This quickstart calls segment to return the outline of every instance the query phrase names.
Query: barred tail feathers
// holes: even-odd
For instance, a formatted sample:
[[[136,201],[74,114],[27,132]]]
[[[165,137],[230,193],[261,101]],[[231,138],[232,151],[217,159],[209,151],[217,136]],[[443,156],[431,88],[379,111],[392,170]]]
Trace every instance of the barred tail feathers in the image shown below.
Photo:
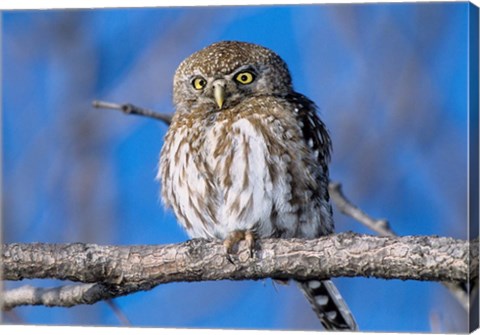
[[[339,330],[356,331],[358,330],[358,326],[349,308],[336,287],[331,280],[310,280],[308,281],[297,281],[298,285],[311,305],[314,311],[320,320],[325,329],[330,330]]]

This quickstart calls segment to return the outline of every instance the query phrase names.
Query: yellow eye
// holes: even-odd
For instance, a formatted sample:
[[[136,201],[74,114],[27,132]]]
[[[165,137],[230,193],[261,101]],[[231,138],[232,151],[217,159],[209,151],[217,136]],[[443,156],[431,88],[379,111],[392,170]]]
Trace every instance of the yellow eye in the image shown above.
[[[196,77],[192,82],[193,87],[197,90],[201,90],[206,86],[207,82],[204,78],[200,77]]]
[[[244,85],[249,84],[254,81],[254,74],[250,72],[246,71],[238,73],[235,77],[235,80],[240,83]]]

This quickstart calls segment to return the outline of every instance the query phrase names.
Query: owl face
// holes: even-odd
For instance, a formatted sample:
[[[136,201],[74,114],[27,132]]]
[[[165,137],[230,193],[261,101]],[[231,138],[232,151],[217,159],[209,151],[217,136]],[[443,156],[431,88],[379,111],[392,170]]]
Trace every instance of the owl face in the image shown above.
[[[252,96],[273,95],[286,95],[292,91],[291,78],[286,64],[279,56],[269,49],[251,43],[226,41],[213,44],[195,53],[182,62],[176,72],[174,80],[174,100],[177,110],[191,112],[199,108],[204,111],[221,110],[234,106],[244,99]]]

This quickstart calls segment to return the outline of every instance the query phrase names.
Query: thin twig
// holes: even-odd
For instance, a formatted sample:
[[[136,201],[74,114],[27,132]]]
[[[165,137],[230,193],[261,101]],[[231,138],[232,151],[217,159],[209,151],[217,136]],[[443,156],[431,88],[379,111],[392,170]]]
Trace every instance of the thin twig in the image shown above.
[[[454,297],[466,311],[469,311],[469,293],[460,285],[456,283],[445,282],[441,282],[450,292]]]
[[[5,318],[2,323],[4,322],[7,323],[6,320],[10,320],[10,322],[9,323],[21,325],[21,324],[25,324],[25,322],[19,315],[15,310],[4,310],[4,318]]]
[[[359,208],[349,201],[345,196],[342,191],[342,187],[340,183],[331,181],[329,184],[329,193],[333,201],[341,212],[346,215],[348,215],[377,233],[382,236],[397,236],[393,231],[389,225],[388,221],[384,219],[375,219],[371,217],[364,212]]]
[[[109,307],[110,307],[117,318],[123,326],[131,327],[132,325],[131,323],[125,314],[115,301],[114,301],[111,299],[106,299],[105,301]]]
[[[171,114],[161,113],[156,112],[149,109],[145,109],[134,105],[129,103],[120,104],[96,100],[92,102],[92,107],[100,109],[109,109],[122,111],[123,113],[128,114],[138,115],[153,118],[162,121],[167,124],[170,124],[171,120]]]
[[[438,313],[433,311],[429,313],[430,332],[435,333],[439,334],[442,333],[443,326],[442,328],[441,324],[440,317]]]

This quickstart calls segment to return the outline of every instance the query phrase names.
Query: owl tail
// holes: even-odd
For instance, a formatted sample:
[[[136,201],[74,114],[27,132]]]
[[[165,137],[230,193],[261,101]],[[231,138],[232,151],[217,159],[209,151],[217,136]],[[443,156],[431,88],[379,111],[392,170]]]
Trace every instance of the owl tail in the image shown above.
[[[354,331],[358,330],[357,324],[349,308],[332,281],[328,280],[312,280],[308,281],[298,281],[297,283],[309,302],[326,330],[339,330]]]

